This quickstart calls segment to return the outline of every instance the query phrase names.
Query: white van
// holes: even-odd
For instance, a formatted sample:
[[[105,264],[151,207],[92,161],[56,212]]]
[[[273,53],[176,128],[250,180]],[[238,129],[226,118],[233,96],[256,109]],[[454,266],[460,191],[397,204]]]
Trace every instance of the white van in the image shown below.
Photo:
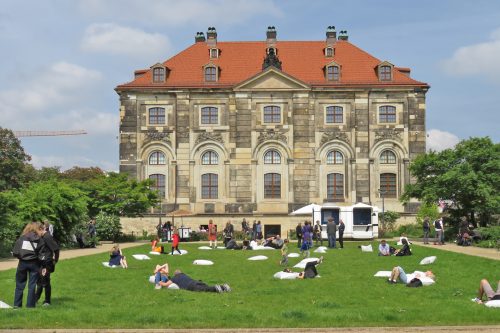
[[[330,217],[332,217],[337,225],[339,224],[339,219],[343,220],[345,225],[344,238],[361,239],[372,239],[378,237],[378,216],[379,212],[378,207],[360,203],[350,206],[339,206],[333,203],[325,203],[319,209],[315,209],[313,213],[313,219],[314,223],[319,220],[322,226],[322,236],[324,240],[327,239],[326,225]]]

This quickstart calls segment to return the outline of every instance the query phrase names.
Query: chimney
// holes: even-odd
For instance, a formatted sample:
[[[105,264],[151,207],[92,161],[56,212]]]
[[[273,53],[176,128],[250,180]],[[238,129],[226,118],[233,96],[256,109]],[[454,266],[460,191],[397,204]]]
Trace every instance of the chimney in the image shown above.
[[[195,38],[195,43],[201,42],[205,42],[205,36],[203,32],[197,32]]]
[[[210,47],[216,47],[217,41],[217,33],[215,27],[209,27],[207,33],[207,45]]]
[[[348,35],[346,30],[343,30],[339,32],[339,35],[338,40],[348,41]]]
[[[335,26],[328,26],[327,30],[326,31],[326,43],[328,46],[332,46],[335,44],[337,35],[336,33]]]
[[[268,48],[272,47],[275,48],[277,38],[277,34],[276,30],[274,26],[268,26],[268,28],[266,34],[266,40],[267,46]]]

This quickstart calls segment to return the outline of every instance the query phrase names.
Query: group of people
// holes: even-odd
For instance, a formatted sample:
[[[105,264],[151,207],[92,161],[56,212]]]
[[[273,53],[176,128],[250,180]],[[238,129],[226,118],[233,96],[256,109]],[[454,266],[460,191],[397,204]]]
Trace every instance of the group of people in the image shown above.
[[[434,245],[444,245],[444,227],[443,218],[441,217],[439,218],[433,222],[433,226],[435,230],[435,240]],[[425,244],[429,244],[429,238],[431,231],[431,226],[430,219],[429,217],[425,217],[423,221],[422,227],[423,229],[423,243]]]
[[[172,226],[171,221],[168,221],[162,224],[161,219],[156,227],[157,232],[157,236],[159,239],[163,239],[167,240],[168,238],[168,234],[171,230],[172,232]]]
[[[14,301],[14,307],[18,308],[22,307],[24,290],[28,282],[28,293],[26,307],[35,307],[45,290],[44,306],[49,306],[51,303],[51,295],[52,289],[50,277],[55,270],[55,266],[59,259],[59,246],[53,237],[49,230],[51,229],[49,223],[31,222],[26,225],[16,242],[12,252],[15,257],[19,259],[18,266],[16,272],[16,283]]]
[[[173,228],[171,238],[172,243],[171,244],[171,255],[174,255],[174,251],[177,251],[177,253],[182,254],[180,250],[179,249],[180,237],[177,228]],[[163,245],[161,245],[161,239],[157,236],[155,237],[154,237],[151,243],[151,250],[152,252],[156,252],[161,254],[166,253]]]
[[[313,228],[310,221],[305,221],[303,226],[300,221],[296,227],[297,247],[307,256],[309,250],[312,246],[314,239],[316,246],[323,245],[323,238],[322,234],[323,230],[323,226],[319,220],[317,220]],[[340,247],[338,248],[343,248],[343,236],[345,229],[345,225],[342,219],[337,222],[330,216],[326,225],[326,232],[328,240],[328,248],[337,248],[337,231],[338,233],[338,239]]]
[[[378,250],[378,255],[381,256],[392,256],[390,255],[399,256],[407,256],[412,255],[410,244],[407,238],[408,237],[403,236],[401,237],[400,238],[400,242],[402,246],[399,250],[391,246],[383,239],[379,245]]]

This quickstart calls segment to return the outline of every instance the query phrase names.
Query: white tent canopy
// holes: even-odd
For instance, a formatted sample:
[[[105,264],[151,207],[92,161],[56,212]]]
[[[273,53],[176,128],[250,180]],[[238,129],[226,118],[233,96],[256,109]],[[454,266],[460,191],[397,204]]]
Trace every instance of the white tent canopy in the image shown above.
[[[319,212],[322,206],[317,204],[314,204],[314,203],[300,208],[290,213],[290,215],[311,215],[313,212],[313,210],[317,212],[318,210]]]

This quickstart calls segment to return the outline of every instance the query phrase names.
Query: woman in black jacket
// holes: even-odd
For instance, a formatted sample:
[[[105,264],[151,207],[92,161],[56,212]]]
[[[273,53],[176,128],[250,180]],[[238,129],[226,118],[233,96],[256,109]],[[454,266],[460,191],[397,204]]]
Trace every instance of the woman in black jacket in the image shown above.
[[[32,222],[27,224],[20,237],[16,242],[13,251],[13,255],[19,259],[19,261],[16,273],[16,283],[14,303],[14,307],[22,307],[23,293],[29,276],[28,293],[26,307],[36,307],[36,296],[35,291],[37,282],[39,275],[40,266],[37,249],[40,241],[40,228],[41,224],[38,222]]]

